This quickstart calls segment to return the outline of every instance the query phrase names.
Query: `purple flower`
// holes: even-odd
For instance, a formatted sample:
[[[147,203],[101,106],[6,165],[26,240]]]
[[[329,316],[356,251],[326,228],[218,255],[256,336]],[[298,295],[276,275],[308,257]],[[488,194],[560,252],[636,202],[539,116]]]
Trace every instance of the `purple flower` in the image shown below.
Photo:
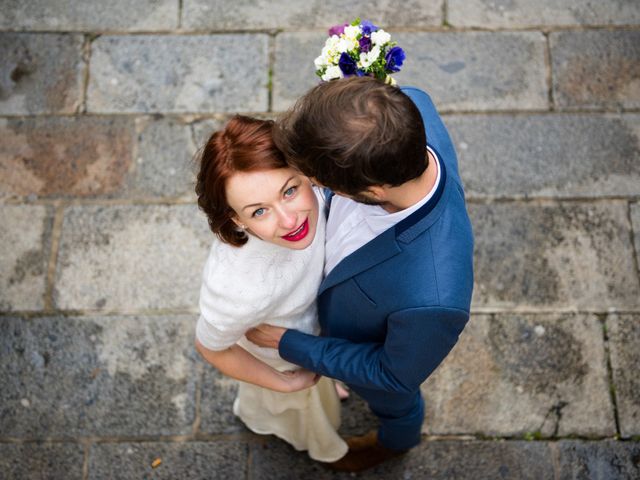
[[[372,43],[370,37],[366,36],[362,36],[359,40],[359,43],[361,52],[366,53],[370,51]]]
[[[349,23],[343,23],[345,24],[336,25],[331,27],[328,32],[330,37],[331,36],[336,35],[340,36],[344,31],[345,27],[349,25]]]
[[[376,26],[371,22],[367,20],[363,20],[361,23],[363,35],[370,35],[373,31],[377,31],[378,27]]]
[[[338,65],[345,76],[353,75],[357,73],[357,65],[355,61],[345,52],[343,52],[340,57]]]
[[[400,47],[396,46],[389,50],[385,57],[386,65],[385,69],[389,72],[398,72],[404,61],[406,57],[404,51]]]

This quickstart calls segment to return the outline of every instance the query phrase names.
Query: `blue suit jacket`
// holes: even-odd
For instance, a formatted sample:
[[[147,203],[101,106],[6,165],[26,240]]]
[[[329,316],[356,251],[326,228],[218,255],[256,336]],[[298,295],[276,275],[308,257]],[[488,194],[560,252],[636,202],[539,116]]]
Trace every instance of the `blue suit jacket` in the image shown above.
[[[421,208],[341,261],[322,282],[318,297],[318,305],[322,336],[318,337],[291,330],[285,333],[279,345],[279,352],[283,358],[317,373],[342,380],[358,389],[415,394],[421,384],[437,367],[455,344],[468,319],[473,285],[473,238],[459,175],[456,155],[448,133],[428,95],[419,89],[409,87],[402,89],[418,107],[424,121],[428,144],[435,150],[442,164],[440,184],[435,196]]]

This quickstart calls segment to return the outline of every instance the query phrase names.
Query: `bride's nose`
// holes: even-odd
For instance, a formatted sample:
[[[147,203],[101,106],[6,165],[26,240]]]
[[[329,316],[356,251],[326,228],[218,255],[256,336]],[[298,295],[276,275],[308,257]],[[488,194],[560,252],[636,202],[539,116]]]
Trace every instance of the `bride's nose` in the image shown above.
[[[297,217],[295,212],[286,208],[282,208],[278,213],[280,226],[285,229],[292,229],[296,227]]]

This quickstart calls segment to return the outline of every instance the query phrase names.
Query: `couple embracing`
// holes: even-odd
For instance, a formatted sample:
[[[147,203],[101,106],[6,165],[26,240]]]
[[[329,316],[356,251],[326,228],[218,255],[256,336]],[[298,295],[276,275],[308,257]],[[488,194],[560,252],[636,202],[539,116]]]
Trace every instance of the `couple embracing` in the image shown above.
[[[375,78],[354,76],[320,84],[303,96],[289,112],[275,122],[235,116],[222,131],[214,132],[203,151],[197,185],[198,200],[216,237],[204,269],[195,345],[204,358],[224,374],[241,381],[233,410],[254,433],[274,434],[335,469],[355,473],[406,452],[420,443],[425,408],[419,387],[451,350],[468,320],[473,281],[472,262],[473,240],[454,148],[447,131],[429,96],[418,88],[397,88]],[[345,383],[351,391],[362,397],[379,420],[379,429],[361,437],[343,439],[337,434],[340,418],[340,404],[332,378]]]

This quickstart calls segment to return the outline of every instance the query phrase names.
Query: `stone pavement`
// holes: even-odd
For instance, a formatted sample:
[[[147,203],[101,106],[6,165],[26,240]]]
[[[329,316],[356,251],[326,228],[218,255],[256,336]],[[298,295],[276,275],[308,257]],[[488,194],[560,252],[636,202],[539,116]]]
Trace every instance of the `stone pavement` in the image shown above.
[[[413,0],[406,2],[243,0],[111,0],[1,0],[0,15],[0,479],[204,478],[245,479],[352,478],[330,473],[280,441],[251,435],[230,413],[236,385],[199,360],[192,344],[201,271],[211,237],[193,194],[193,156],[207,135],[235,111],[270,117],[288,108],[315,80],[312,63],[322,47],[327,26],[361,16],[387,28],[409,57],[397,81],[427,89],[443,114],[457,148],[476,238],[476,281],[472,320],[450,357],[423,386],[427,404],[423,443],[404,458],[359,476],[363,478],[506,479],[640,479],[640,3],[636,0]],[[376,424],[360,400],[353,397],[344,404],[343,433],[363,433]]]

